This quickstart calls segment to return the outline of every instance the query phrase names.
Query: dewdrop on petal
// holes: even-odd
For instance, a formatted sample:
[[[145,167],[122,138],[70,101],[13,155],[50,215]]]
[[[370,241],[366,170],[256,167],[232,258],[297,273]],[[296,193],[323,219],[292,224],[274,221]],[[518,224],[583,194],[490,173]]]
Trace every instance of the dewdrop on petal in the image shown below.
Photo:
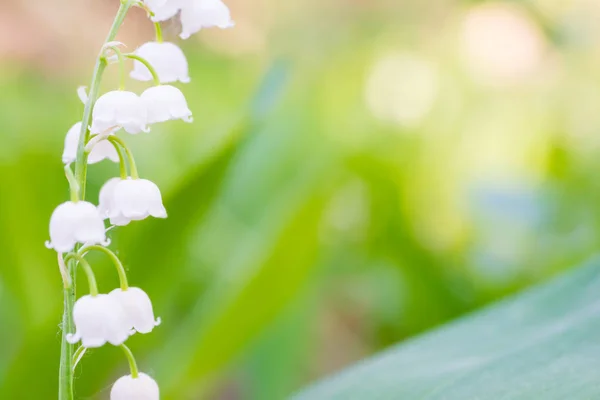
[[[148,111],[148,123],[156,123],[179,119],[189,123],[193,121],[192,113],[182,92],[174,86],[166,85],[159,85],[147,89],[140,95]]]
[[[129,319],[121,304],[114,298],[106,294],[100,294],[95,296],[89,295],[84,296],[77,300],[74,306],[73,313],[73,318],[76,329],[76,333],[67,335],[67,341],[72,344],[77,343],[80,339],[84,347],[88,348],[93,348],[100,347],[107,343],[117,346],[125,342],[132,332],[129,326]]]
[[[157,73],[161,83],[172,83],[178,81],[184,83],[190,82],[188,62],[184,53],[177,45],[169,42],[148,42],[136,49],[135,54],[145,59],[150,63]],[[134,63],[134,68],[130,75],[133,79],[141,81],[151,81],[153,78],[150,72],[146,66],[137,60]]]
[[[72,251],[76,243],[99,244],[106,242],[105,229],[103,219],[99,216],[97,208],[91,203],[84,201],[75,202],[69,201],[58,206],[54,211],[50,220],[50,241],[46,246],[52,248],[61,253]]]
[[[232,28],[235,24],[231,17],[230,12],[227,6],[220,0],[190,0],[182,8],[180,18],[181,18],[182,32],[179,36],[183,39],[187,39],[193,34],[204,28],[217,27],[223,29]]]
[[[132,92],[124,91],[111,91],[101,96],[96,103],[93,110],[91,132],[93,134],[98,134],[107,131],[116,126],[120,126],[126,131],[131,134],[135,134],[149,131],[147,120],[147,111],[142,101],[138,95]]]
[[[109,295],[119,302],[125,311],[129,320],[129,327],[142,334],[150,333],[154,327],[160,325],[160,318],[155,319],[153,309],[152,303],[149,297],[142,289],[134,287],[130,287],[126,290],[116,289],[109,293]]]
[[[138,377],[134,378],[130,375],[124,376],[118,379],[112,387],[110,395],[110,400],[159,400],[160,396],[158,384],[149,375],[139,372]]]
[[[158,218],[166,218],[167,214],[166,210],[162,203],[162,197],[159,188],[151,181],[144,179],[129,179],[115,181],[114,178],[108,181],[101,190],[100,203],[100,210],[103,217],[110,218],[110,222],[115,225],[121,226],[125,225],[134,220],[141,220],[151,216]]]
[[[68,132],[65,139],[65,145],[62,157],[63,164],[70,164],[76,160],[77,150],[78,145],[81,132],[81,122],[77,122]],[[94,164],[106,159],[108,159],[114,162],[118,162],[119,158],[118,153],[110,142],[106,140],[102,140],[94,146],[88,157],[88,164]]]

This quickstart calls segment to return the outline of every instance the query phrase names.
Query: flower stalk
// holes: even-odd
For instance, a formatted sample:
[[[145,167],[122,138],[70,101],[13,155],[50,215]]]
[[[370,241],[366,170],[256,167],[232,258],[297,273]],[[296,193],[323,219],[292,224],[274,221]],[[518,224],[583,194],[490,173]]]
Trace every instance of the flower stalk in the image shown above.
[[[82,119],[73,125],[66,135],[62,160],[65,165],[64,171],[70,187],[70,199],[56,207],[50,219],[50,240],[45,245],[57,252],[57,261],[63,284],[64,310],[62,321],[62,334],[58,400],[74,400],[73,376],[75,368],[87,350],[108,344],[121,347],[129,361],[131,374],[117,380],[111,389],[110,400],[128,400],[139,395],[152,400],[160,397],[158,384],[150,376],[139,372],[132,351],[123,343],[132,335],[149,333],[160,324],[160,318],[155,318],[151,299],[143,289],[129,286],[125,269],[119,257],[107,247],[110,243],[106,235],[106,219],[114,226],[121,226],[150,217],[166,219],[167,213],[159,187],[149,179],[140,179],[132,151],[123,139],[116,134],[120,131],[134,135],[151,131],[149,125],[174,120],[193,122],[192,113],[181,90],[168,84],[176,81],[190,83],[187,58],[177,45],[164,41],[160,23],[180,14],[183,38],[203,28],[216,26],[222,28],[233,26],[228,9],[220,0],[215,0],[199,14],[191,1],[154,3],[150,0],[120,0],[120,6],[106,39],[97,57],[88,94],[83,86],[78,89],[79,98],[85,105]],[[155,26],[156,42],[145,43],[133,53],[124,54],[119,48],[125,44],[114,40],[129,10],[136,5],[145,9]],[[120,163],[120,178],[109,179],[100,190],[98,207],[86,199],[87,166],[105,159]],[[85,257],[90,250],[102,252],[110,258],[119,276],[120,287],[107,293],[100,293],[92,268]],[[107,67],[116,58],[119,64],[120,76],[120,90],[113,90],[99,95],[102,78]],[[124,90],[127,78],[125,58],[135,60],[130,77],[145,82],[152,80],[156,84],[140,94]],[[76,298],[76,273],[80,265],[89,283],[89,294]],[[74,344],[81,341],[81,345],[75,351]]]
[[[64,309],[62,325],[61,352],[59,374],[59,400],[74,400],[73,377],[73,362],[74,346],[66,340],[67,333],[74,331],[73,310],[76,296],[75,287],[76,272],[75,261],[71,260],[69,264],[70,281],[74,283],[68,288],[64,288]],[[89,127],[94,104],[98,97],[100,88],[100,83],[107,64],[101,53],[97,59],[93,74],[87,101],[84,109],[75,165],[75,180],[78,184],[77,188],[71,188],[71,198],[85,199],[87,167],[87,155],[85,151],[85,146],[89,139]],[[129,0],[121,0],[121,4],[112,25],[105,42],[110,42],[114,40],[133,2]]]

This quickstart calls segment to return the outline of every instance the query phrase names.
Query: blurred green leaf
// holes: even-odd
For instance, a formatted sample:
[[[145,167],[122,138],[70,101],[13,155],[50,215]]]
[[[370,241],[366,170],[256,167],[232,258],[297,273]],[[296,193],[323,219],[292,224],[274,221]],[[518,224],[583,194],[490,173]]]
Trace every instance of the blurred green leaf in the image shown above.
[[[600,259],[596,258],[582,267],[551,282],[528,291],[395,348],[310,388],[294,397],[298,400],[335,399],[399,399],[442,400],[509,399],[520,400],[543,399],[591,399],[600,397],[599,373],[600,341],[598,333],[600,329]]]

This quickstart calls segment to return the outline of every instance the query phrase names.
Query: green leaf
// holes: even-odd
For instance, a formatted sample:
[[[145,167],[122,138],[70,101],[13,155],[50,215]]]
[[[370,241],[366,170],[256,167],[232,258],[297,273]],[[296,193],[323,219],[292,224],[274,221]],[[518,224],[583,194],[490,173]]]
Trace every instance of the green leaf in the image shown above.
[[[600,259],[596,258],[582,267],[551,282],[528,291],[396,347],[376,357],[351,368],[294,396],[295,400],[308,399],[369,399],[454,400],[497,399],[525,400],[600,399]]]

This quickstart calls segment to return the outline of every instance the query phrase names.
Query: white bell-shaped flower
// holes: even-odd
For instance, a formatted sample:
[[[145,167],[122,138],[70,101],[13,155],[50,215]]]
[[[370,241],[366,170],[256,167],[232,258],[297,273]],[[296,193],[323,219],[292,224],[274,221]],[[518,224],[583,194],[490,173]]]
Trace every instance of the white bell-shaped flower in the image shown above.
[[[147,120],[147,111],[140,97],[136,93],[125,91],[111,91],[101,96],[97,101],[93,110],[91,132],[93,134],[98,134],[107,131],[116,126],[121,127],[131,134],[135,134],[149,131]]]
[[[235,24],[231,17],[228,7],[220,0],[190,0],[182,7],[180,16],[182,27],[181,39],[186,39],[203,28],[217,27],[224,29],[233,27]]]
[[[68,132],[65,139],[65,145],[62,157],[63,164],[68,164],[74,162],[76,159],[77,148],[81,132],[81,122],[77,122]],[[94,145],[94,146],[88,157],[88,164],[94,164],[106,159],[108,159],[114,162],[118,162],[119,160],[118,154],[113,145],[107,140],[103,140]]]
[[[161,83],[172,83],[178,81],[184,83],[190,82],[188,62],[184,53],[177,45],[169,42],[148,42],[136,49],[135,54],[145,59],[150,63],[157,73]],[[151,81],[153,78],[147,67],[142,63],[136,60],[134,63],[134,68],[130,75],[133,79],[141,81]]]
[[[97,209],[93,204],[83,201],[75,202],[69,201],[58,206],[54,211],[50,220],[50,241],[46,247],[53,248],[60,253],[72,251],[77,242],[81,243],[98,244],[106,241],[105,228],[103,220],[99,215]]]
[[[91,348],[100,347],[107,343],[117,346],[125,342],[132,332],[129,323],[129,319],[122,305],[114,298],[106,294],[100,294],[95,296],[89,295],[84,296],[76,301],[73,311],[73,317],[76,329],[76,333],[67,335],[67,341],[72,344],[77,343],[80,339],[84,347]]]
[[[158,218],[167,218],[166,210],[162,203],[162,197],[159,188],[151,181],[144,179],[129,179],[115,181],[115,179],[111,179],[105,184],[101,190],[99,209],[103,218],[110,218],[110,222],[115,225],[123,226],[134,220],[141,220],[151,216]]]
[[[110,400],[159,400],[160,396],[158,385],[155,380],[146,374],[139,372],[138,377],[134,378],[130,375],[124,376],[118,379],[112,387],[110,395]]]
[[[193,122],[192,113],[182,92],[176,87],[169,85],[159,85],[147,89],[140,96],[144,102],[148,111],[148,122],[153,123],[164,122],[170,120],[180,119],[186,122]]]
[[[151,300],[147,294],[142,289],[134,287],[130,287],[126,290],[116,289],[109,293],[109,295],[118,301],[125,311],[129,320],[129,327],[140,333],[150,333],[154,327],[160,325],[160,318],[155,319]]]
[[[145,5],[154,13],[154,16],[151,18],[153,22],[165,21],[173,17],[177,14],[181,8],[188,0],[144,0]]]

